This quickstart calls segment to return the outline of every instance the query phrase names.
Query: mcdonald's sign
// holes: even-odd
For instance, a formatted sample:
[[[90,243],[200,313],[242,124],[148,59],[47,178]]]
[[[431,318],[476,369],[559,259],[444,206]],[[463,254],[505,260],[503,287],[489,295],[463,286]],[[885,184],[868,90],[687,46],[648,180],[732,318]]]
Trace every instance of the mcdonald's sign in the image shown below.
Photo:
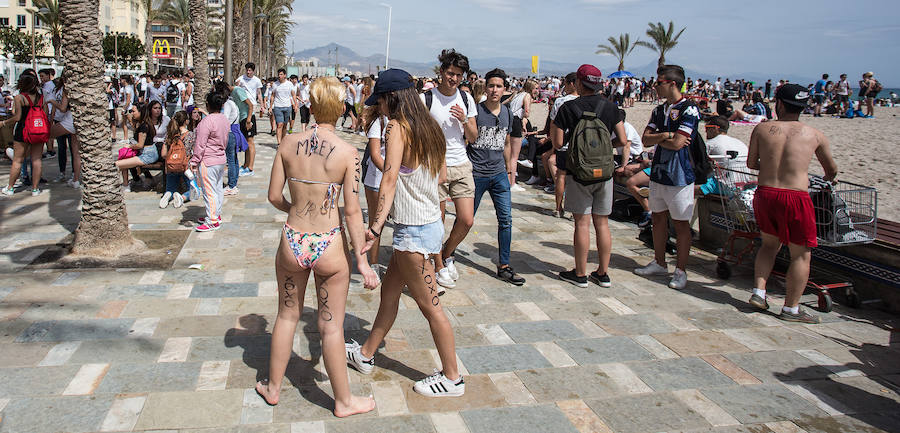
[[[168,41],[164,39],[155,39],[152,48],[153,58],[162,59],[167,59],[171,58],[171,49],[170,45]]]

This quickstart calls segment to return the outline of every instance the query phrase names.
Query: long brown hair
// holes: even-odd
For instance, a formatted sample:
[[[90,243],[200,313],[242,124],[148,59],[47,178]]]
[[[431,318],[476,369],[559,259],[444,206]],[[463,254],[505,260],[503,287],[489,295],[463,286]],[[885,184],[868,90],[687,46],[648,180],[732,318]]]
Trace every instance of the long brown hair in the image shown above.
[[[175,113],[168,124],[166,134],[166,141],[167,145],[170,145],[176,141],[181,135],[181,127],[186,126],[189,119],[187,112],[182,110]]]
[[[423,165],[433,176],[437,176],[445,160],[446,145],[443,133],[439,125],[431,116],[414,87],[390,92],[381,96],[379,104],[386,104],[388,119],[397,120],[403,140],[409,147],[413,163]]]

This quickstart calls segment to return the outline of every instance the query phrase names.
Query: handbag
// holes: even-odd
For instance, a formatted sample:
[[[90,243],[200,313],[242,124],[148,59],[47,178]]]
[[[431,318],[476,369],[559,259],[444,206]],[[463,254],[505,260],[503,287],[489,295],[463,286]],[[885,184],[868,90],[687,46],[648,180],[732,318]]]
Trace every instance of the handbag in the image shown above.
[[[123,147],[118,150],[118,160],[122,160],[137,156],[137,152],[133,149],[128,147]]]

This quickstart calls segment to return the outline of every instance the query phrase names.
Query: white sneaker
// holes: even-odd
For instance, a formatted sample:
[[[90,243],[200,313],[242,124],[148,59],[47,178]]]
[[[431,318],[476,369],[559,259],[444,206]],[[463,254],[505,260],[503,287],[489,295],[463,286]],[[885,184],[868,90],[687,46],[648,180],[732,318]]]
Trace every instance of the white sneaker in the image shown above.
[[[436,276],[436,280],[439,285],[445,288],[455,288],[456,285],[447,267],[444,267],[437,272]]]
[[[526,191],[525,189],[517,184],[511,186],[510,191],[513,192],[522,192]]]
[[[635,269],[634,273],[641,276],[666,275],[668,275],[667,267],[660,266],[655,260],[643,267]]]
[[[531,176],[525,183],[528,185],[534,185],[538,183],[542,180],[540,177],[536,176]]]
[[[12,160],[14,159],[14,150],[12,147],[8,147],[5,152],[9,159]]]
[[[455,259],[451,257],[444,260],[446,269],[448,269],[451,278],[456,282],[459,278],[459,274],[457,269],[455,265]]]
[[[38,196],[43,192],[39,189],[36,188],[31,190],[31,194],[34,198],[34,196]]]
[[[345,343],[347,363],[361,373],[366,374],[370,374],[374,368],[374,357],[367,359],[361,354],[361,346],[356,341],[351,339],[351,343]]]
[[[65,172],[62,172],[52,181],[57,183],[66,181],[67,179]]]
[[[669,283],[669,287],[673,289],[679,290],[683,290],[686,286],[687,280],[687,273],[679,268],[676,268],[674,272],[671,280]]]
[[[518,160],[517,163],[522,166],[531,169],[529,168],[533,168],[533,162],[530,160]]]
[[[172,194],[173,193],[166,191],[162,197],[159,202],[159,206],[161,209],[167,207],[172,198]]]
[[[70,180],[67,184],[74,189],[81,189],[81,186],[79,181]]]
[[[9,188],[8,186],[4,186],[0,192],[0,194],[7,196],[11,196],[15,193],[14,192],[13,188]]]
[[[122,192],[125,193],[130,193],[131,191],[131,189],[130,185],[127,185],[122,187]]]
[[[435,370],[434,374],[414,383],[414,391],[425,396],[434,397],[449,397],[462,396],[465,392],[465,384],[461,375],[456,381],[449,380],[442,372]]]
[[[177,192],[173,194],[173,206],[176,208],[180,208],[184,203],[184,196]]]

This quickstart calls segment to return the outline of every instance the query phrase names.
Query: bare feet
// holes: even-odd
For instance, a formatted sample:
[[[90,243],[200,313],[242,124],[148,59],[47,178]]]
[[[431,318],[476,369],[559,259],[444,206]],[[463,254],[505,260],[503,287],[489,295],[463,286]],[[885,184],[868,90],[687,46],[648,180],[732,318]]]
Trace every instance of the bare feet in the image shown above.
[[[335,404],[334,416],[342,418],[357,414],[365,413],[371,411],[375,408],[375,402],[372,396],[365,397],[351,396],[350,403],[346,405],[339,403],[336,399]]]
[[[255,389],[259,396],[263,398],[266,403],[271,406],[277,405],[279,401],[279,396],[280,390],[277,389],[273,390],[269,390],[268,380],[264,378],[264,380],[257,382]]]

